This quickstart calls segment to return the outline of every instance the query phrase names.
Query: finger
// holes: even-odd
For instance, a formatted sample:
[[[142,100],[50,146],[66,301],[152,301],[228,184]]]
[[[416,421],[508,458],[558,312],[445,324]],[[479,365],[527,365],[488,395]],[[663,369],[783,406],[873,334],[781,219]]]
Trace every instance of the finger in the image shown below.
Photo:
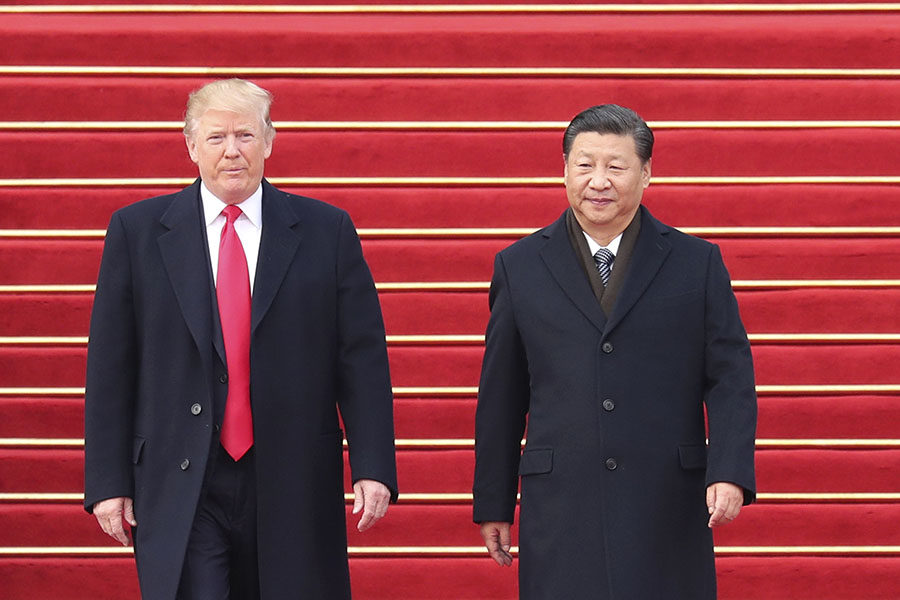
[[[126,498],[124,504],[124,517],[127,522],[133,527],[137,526],[133,508],[133,500],[130,498]]]
[[[354,493],[354,505],[352,510],[352,514],[357,514],[363,508],[365,499],[365,493],[363,485],[361,483],[357,483],[353,485]]]
[[[493,559],[501,566],[510,566],[512,563],[512,557],[509,551],[510,546],[509,533],[506,529],[499,529],[495,527],[490,529],[485,540],[486,548]]]
[[[708,513],[711,515],[714,511],[716,503],[716,485],[712,485],[707,488],[706,493],[706,502],[708,509]]]
[[[724,507],[720,506],[715,506],[711,515],[708,523],[708,527],[712,528],[720,524],[722,520],[725,515],[725,511]]]

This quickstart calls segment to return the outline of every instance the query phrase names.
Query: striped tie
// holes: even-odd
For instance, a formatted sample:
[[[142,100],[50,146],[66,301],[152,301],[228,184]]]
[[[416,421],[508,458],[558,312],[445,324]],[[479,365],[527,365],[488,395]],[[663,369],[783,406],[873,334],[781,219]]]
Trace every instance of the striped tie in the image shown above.
[[[610,278],[612,264],[615,259],[615,256],[612,252],[605,248],[600,248],[593,256],[596,266],[605,287],[607,285]]]

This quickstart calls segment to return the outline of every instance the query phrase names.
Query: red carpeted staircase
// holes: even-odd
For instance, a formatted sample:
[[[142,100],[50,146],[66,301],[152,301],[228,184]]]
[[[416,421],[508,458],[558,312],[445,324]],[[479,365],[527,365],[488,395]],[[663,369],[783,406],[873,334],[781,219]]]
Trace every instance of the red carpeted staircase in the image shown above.
[[[349,528],[354,596],[360,600],[515,599],[516,568],[501,570],[486,556],[471,517],[473,419],[493,254],[556,217],[567,206],[561,183],[561,131],[574,113],[595,103],[616,102],[637,109],[658,133],[653,180],[644,201],[660,219],[721,245],[754,348],[760,399],[757,463],[760,501],[715,535],[722,600],[900,599],[900,120],[900,9],[895,5],[632,4],[628,5],[395,4],[202,6],[48,6],[41,0],[0,7],[0,445],[0,600],[115,600],[139,597],[131,552],[110,542],[81,505],[84,361],[92,291],[109,214],[120,206],[187,185],[196,175],[179,133],[186,94],[211,78],[245,75],[274,92],[278,137],[266,172],[274,184],[345,207],[354,218],[379,288],[386,320],[395,397],[401,501],[366,535]]]

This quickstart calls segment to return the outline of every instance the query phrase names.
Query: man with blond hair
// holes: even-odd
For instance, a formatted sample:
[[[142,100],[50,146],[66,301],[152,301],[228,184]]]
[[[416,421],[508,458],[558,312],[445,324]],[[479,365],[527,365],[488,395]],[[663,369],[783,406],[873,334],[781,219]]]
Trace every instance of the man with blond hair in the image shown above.
[[[198,180],[179,192],[138,202],[113,214],[107,233],[91,321],[85,404],[85,506],[107,534],[126,545],[133,539],[142,595],[153,600],[309,598],[350,599],[343,483],[342,420],[348,444],[359,530],[371,528],[397,496],[391,393],[383,322],[375,287],[350,216],[331,205],[280,191],[263,179],[264,162],[272,153],[275,131],[269,116],[272,95],[249,81],[231,79],[210,83],[190,95],[183,129],[189,155],[200,171]]]

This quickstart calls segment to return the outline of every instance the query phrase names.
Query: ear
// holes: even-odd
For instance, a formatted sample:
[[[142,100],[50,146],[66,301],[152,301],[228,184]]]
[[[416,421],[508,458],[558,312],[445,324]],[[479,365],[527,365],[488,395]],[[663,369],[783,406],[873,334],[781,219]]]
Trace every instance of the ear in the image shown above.
[[[641,172],[641,176],[643,188],[647,188],[650,184],[651,172],[651,166],[652,158],[650,158],[642,165]]]
[[[564,178],[567,178],[568,174],[568,162],[567,158],[565,154],[563,154],[564,168]]]
[[[265,148],[264,153],[264,158],[267,159],[270,157],[272,151],[274,140],[274,135],[270,135],[272,136],[267,136]]]
[[[186,145],[188,150],[189,155],[192,161],[197,164],[199,160],[195,135],[185,136]]]

